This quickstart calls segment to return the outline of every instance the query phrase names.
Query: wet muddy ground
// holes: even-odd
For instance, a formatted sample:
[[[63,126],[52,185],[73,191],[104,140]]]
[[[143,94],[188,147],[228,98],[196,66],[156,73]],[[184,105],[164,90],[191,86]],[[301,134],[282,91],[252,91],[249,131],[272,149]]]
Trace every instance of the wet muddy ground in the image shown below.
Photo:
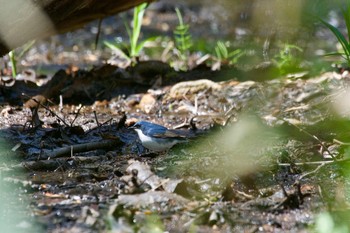
[[[297,79],[284,79],[262,82],[247,81],[241,82],[232,80],[217,82],[206,79],[189,80],[160,86],[118,76],[120,68],[107,65],[87,72],[72,72],[58,71],[43,88],[33,88],[33,84],[19,81],[9,90],[2,86],[4,100],[22,100],[25,106],[3,104],[1,108],[1,129],[9,148],[1,152],[8,155],[11,147],[14,160],[1,166],[2,174],[6,182],[20,184],[20,198],[30,200],[31,204],[28,212],[50,232],[91,232],[111,230],[117,232],[150,232],[163,231],[176,232],[193,231],[198,232],[271,231],[275,232],[296,231],[305,231],[313,224],[318,213],[326,209],[329,200],[346,198],[340,196],[343,181],[341,164],[348,162],[342,156],[342,145],[332,140],[346,141],[350,137],[344,127],[348,125],[346,119],[338,117],[332,102],[343,92],[348,84],[347,73],[330,72],[307,80]],[[171,128],[179,128],[192,131],[196,137],[163,153],[153,153],[142,147],[135,132],[127,127],[142,119],[161,124]],[[112,81],[118,78],[127,82],[135,89],[134,94],[122,95],[124,86],[107,89]],[[181,72],[170,72],[186,79],[186,75],[194,77],[197,71]],[[94,75],[101,77],[102,70],[105,77],[98,82],[93,79]],[[27,100],[26,91],[37,98]],[[124,72],[135,74],[137,67]],[[158,84],[167,73],[158,75]],[[11,172],[20,170],[20,175],[13,176]],[[86,101],[91,105],[73,104]],[[56,96],[62,96],[63,104],[59,105],[60,99]]]
[[[350,140],[348,115],[346,101],[350,75],[347,71],[337,70],[316,76],[304,73],[272,80],[277,75],[268,68],[243,70],[222,66],[220,72],[203,65],[189,71],[175,71],[168,63],[157,61],[143,61],[132,67],[107,65],[102,62],[112,57],[103,50],[91,50],[97,25],[91,24],[86,31],[54,37],[31,49],[22,63],[23,67],[35,68],[37,73],[27,69],[21,80],[1,79],[0,94],[1,161],[0,172],[1,216],[14,218],[0,218],[9,229],[21,232],[266,232],[306,232],[312,230],[319,213],[329,210],[347,211],[347,192],[346,169],[348,165],[347,144]],[[136,133],[129,126],[141,119],[157,123],[167,127],[191,131],[194,136],[186,143],[177,145],[168,151],[156,153],[147,150],[141,145]],[[210,22],[207,38],[216,30],[218,38],[237,32],[237,28],[221,27],[215,20],[222,11],[222,5],[214,9],[212,15],[195,4],[181,5],[187,19],[206,27]],[[171,33],[171,27],[177,22],[172,2],[155,7],[145,17],[151,21],[160,11],[163,23],[145,30]],[[106,38],[123,33],[123,22],[107,24],[103,27]],[[203,28],[194,26],[194,34],[203,35]],[[44,76],[44,67],[50,67],[51,74]],[[202,12],[198,18],[193,12]],[[77,42],[73,37],[82,38]]]

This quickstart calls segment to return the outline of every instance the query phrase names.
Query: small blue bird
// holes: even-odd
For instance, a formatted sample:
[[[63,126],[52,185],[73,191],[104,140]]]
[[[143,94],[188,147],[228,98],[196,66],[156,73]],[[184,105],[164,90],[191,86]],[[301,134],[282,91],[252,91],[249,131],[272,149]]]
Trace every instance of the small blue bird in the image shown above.
[[[144,147],[150,150],[158,152],[167,150],[176,144],[182,142],[186,142],[188,137],[190,136],[189,132],[180,130],[172,130],[160,125],[145,121],[140,121],[129,127],[136,131],[141,142]]]

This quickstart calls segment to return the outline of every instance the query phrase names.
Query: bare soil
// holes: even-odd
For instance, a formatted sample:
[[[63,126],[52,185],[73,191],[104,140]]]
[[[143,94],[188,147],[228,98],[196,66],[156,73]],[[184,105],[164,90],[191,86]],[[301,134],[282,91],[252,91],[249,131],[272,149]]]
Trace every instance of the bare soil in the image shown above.
[[[238,231],[299,232],[305,231],[314,224],[317,214],[326,209],[328,200],[333,199],[341,192],[339,185],[343,182],[341,164],[347,162],[334,162],[331,156],[337,156],[342,146],[333,142],[335,138],[345,140],[350,137],[344,127],[348,122],[330,110],[333,96],[343,91],[348,82],[348,77],[335,72],[308,79],[285,79],[262,82],[247,81],[241,82],[232,80],[217,82],[206,79],[188,80],[200,73],[206,73],[211,71],[176,72],[171,69],[158,71],[157,78],[145,83],[127,76],[137,73],[137,68],[121,71],[119,67],[104,66],[85,72],[58,71],[43,88],[35,88],[32,82],[17,81],[10,89],[2,85],[3,101],[1,108],[1,131],[7,141],[8,147],[13,149],[11,160],[2,165],[3,182],[14,182],[21,191],[19,197],[31,201],[29,212],[49,232],[104,232],[110,230],[118,232],[149,232],[157,228],[172,232],[184,232],[193,229],[197,232],[234,232]],[[194,131],[197,137],[186,144],[180,145],[160,154],[147,151],[139,142],[136,133],[127,127],[140,118],[170,127],[175,127]],[[178,76],[178,80],[187,80],[174,84],[158,85],[166,82],[169,74]],[[37,101],[19,94],[26,93],[44,98]],[[132,87],[125,94],[125,85],[119,86],[120,80]],[[148,80],[143,74],[138,73],[140,80]],[[12,171],[21,171],[19,176],[13,176]],[[9,155],[9,149],[4,149],[3,153]],[[115,86],[108,88],[114,79]],[[64,102],[59,105],[60,95]],[[79,102],[86,104],[82,105],[73,104]],[[9,105],[5,102],[18,103]]]

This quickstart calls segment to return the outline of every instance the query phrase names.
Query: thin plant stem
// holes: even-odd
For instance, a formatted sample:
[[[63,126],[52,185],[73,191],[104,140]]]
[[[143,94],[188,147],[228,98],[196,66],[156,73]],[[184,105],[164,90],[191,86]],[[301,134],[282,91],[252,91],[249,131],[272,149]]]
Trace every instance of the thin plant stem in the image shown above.
[[[13,50],[9,52],[9,56],[11,64],[12,72],[12,76],[15,78],[17,76],[17,72],[16,61],[14,52]]]

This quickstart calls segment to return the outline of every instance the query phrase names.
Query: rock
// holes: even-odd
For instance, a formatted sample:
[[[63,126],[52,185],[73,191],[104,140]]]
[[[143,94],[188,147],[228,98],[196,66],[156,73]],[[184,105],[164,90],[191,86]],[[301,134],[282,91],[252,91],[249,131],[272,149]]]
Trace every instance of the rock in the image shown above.
[[[201,80],[189,81],[181,82],[174,85],[170,90],[169,96],[173,98],[175,98],[187,95],[187,94],[191,94],[192,95],[201,91],[210,90],[219,90],[221,89],[221,85],[210,80],[206,79],[199,79]]]

